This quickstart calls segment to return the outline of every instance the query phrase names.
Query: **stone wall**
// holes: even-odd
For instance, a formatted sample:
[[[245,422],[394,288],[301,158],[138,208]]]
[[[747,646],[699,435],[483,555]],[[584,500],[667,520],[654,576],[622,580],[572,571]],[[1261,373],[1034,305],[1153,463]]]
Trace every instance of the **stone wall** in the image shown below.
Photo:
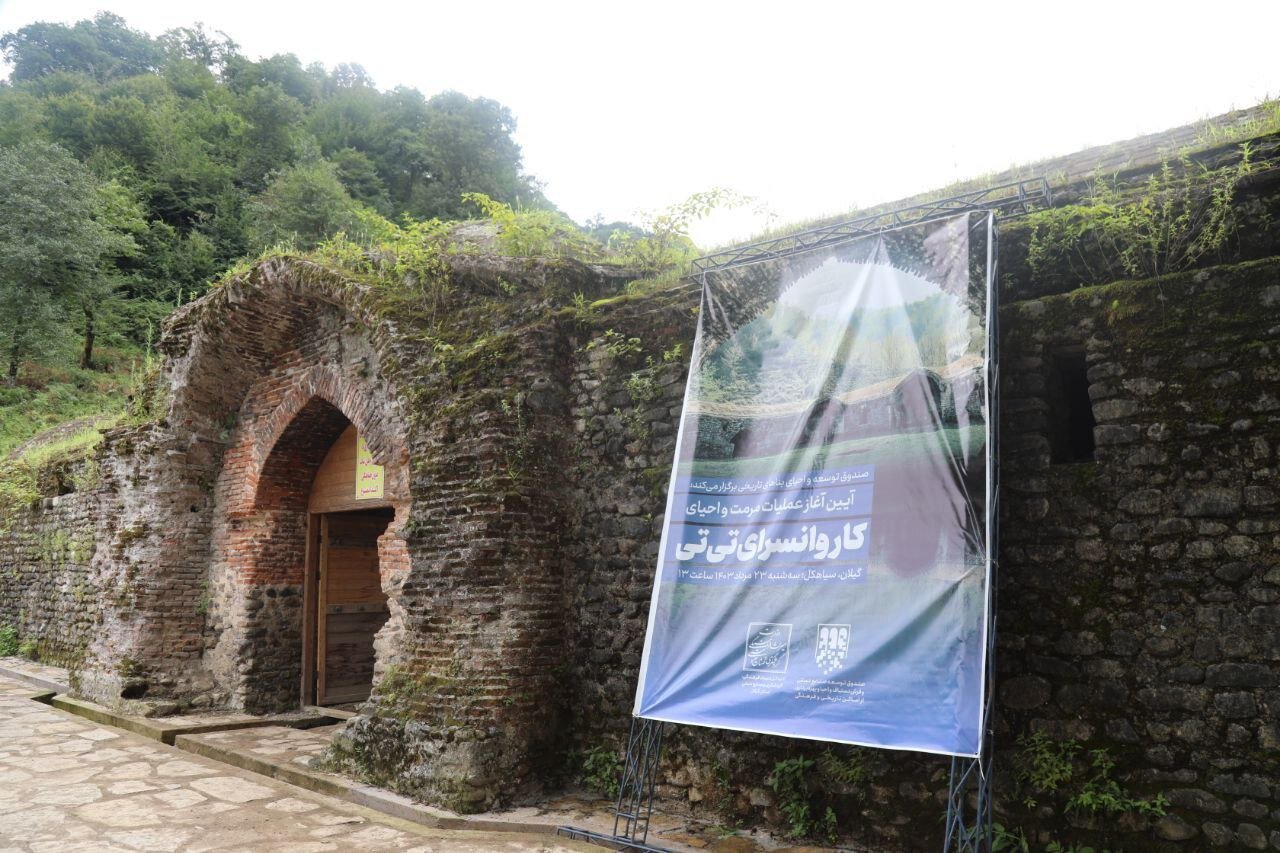
[[[698,298],[691,286],[618,295],[617,274],[571,262],[513,260],[460,252],[427,279],[389,284],[296,258],[269,258],[169,319],[150,420],[110,431],[96,458],[95,483],[16,514],[0,538],[0,619],[41,638],[45,655],[72,663],[78,692],[102,702],[144,702],[151,711],[188,704],[266,710],[299,700],[307,487],[330,442],[354,422],[387,472],[397,517],[378,547],[391,617],[377,637],[374,694],[342,737],[330,760],[373,781],[466,811],[524,799],[579,772],[586,750],[619,747],[630,716]],[[997,732],[999,819],[1037,839],[1139,849],[1280,846],[1280,609],[1280,366],[1280,263],[1275,256],[1276,169],[1245,187],[1237,206],[1248,213],[1236,254],[1204,259],[1205,268],[1154,281],[1096,283],[1030,273],[1025,225],[1011,224],[1001,248],[1002,518]],[[812,757],[815,794],[836,808],[847,843],[936,850],[947,781],[946,761],[675,726],[658,788],[666,803],[725,823],[784,820],[766,780],[780,759]],[[1168,798],[1168,815],[1090,815],[1051,792],[1028,806],[1028,736],[1038,733],[1068,751],[1075,785],[1091,778],[1090,750],[1109,749],[1117,790],[1131,799]],[[1053,443],[1084,407],[1096,423],[1086,458],[1058,463]],[[1074,398],[1058,365],[1076,359],[1083,378]]]
[[[1000,557],[997,748],[1001,821],[1040,837],[1145,849],[1162,841],[1191,840],[1189,845],[1280,843],[1280,728],[1280,556],[1280,262],[1270,260],[1184,273],[1158,282],[1121,282],[1001,306],[1003,519]],[[620,744],[633,696],[684,378],[680,363],[663,364],[661,352],[692,340],[692,294],[663,307],[623,302],[593,320],[581,336],[572,392],[579,461],[576,528],[579,539],[565,607],[575,616],[573,724],[578,751]],[[801,753],[818,759],[825,750],[800,742],[674,727],[659,793],[723,823],[771,813],[776,801],[764,782],[776,761]],[[935,849],[947,779],[945,761],[839,749],[834,754],[868,768],[862,785],[839,787],[853,840],[910,849]],[[1107,749],[1118,764],[1113,774],[1132,798],[1168,797],[1168,816],[1088,816],[1054,801],[1029,809],[1019,803],[1017,774],[1030,759],[1018,740],[1036,731],[1079,750]],[[1054,359],[1062,352],[1085,360],[1096,450],[1087,462],[1051,464],[1051,425],[1068,416],[1055,392]]]
[[[94,529],[100,497],[94,489],[46,497],[12,518],[4,529],[0,529],[0,572],[0,626],[12,627],[23,641],[34,641],[40,659],[63,665],[78,663],[92,635],[98,596],[91,583],[89,566],[94,549]]]

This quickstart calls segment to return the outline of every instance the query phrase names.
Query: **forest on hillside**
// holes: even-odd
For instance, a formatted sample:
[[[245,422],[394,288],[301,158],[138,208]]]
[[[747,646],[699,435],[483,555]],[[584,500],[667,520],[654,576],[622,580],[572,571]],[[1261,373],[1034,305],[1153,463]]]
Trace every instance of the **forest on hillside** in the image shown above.
[[[0,37],[0,52],[12,70],[0,90],[0,337],[0,403],[10,414],[53,386],[70,400],[50,414],[50,421],[93,410],[118,389],[120,363],[150,348],[164,314],[195,296],[238,259],[280,244],[306,249],[340,230],[350,234],[391,222],[465,218],[478,212],[462,198],[468,192],[522,210],[554,210],[522,165],[512,112],[497,101],[448,91],[428,96],[411,87],[381,91],[358,64],[304,66],[292,53],[251,60],[229,36],[195,25],[151,37],[110,12],[74,24],[36,23]],[[0,429],[0,454],[39,423],[17,427],[15,414]]]
[[[22,357],[39,355],[38,318],[64,319],[84,333],[89,311],[100,335],[123,332],[134,337],[240,257],[283,241],[304,247],[340,229],[354,229],[368,212],[393,220],[467,217],[462,194],[469,191],[522,207],[548,207],[536,181],[523,172],[512,112],[493,100],[446,92],[428,97],[414,88],[380,91],[359,65],[305,66],[291,53],[252,61],[228,36],[196,27],[172,30],[156,38],[130,28],[119,16],[105,13],[73,25],[37,23],[0,37],[0,51],[13,70],[0,89],[0,179],[10,212],[4,218],[1,280],[7,325],[21,304],[26,330],[6,329],[6,366],[11,377]],[[39,240],[17,256],[6,244],[39,231]],[[21,277],[11,267],[27,267]]]

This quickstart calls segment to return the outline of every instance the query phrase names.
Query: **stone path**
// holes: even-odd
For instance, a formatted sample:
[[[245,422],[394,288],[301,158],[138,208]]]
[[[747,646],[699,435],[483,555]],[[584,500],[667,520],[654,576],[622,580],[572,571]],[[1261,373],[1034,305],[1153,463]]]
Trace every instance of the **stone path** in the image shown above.
[[[16,656],[0,657],[0,670],[9,672],[35,689],[48,689],[63,692],[67,691],[68,675],[67,670],[62,668],[40,663]]]
[[[274,761],[291,763],[303,768],[312,769],[312,760],[323,752],[336,732],[343,728],[343,724],[305,729],[296,729],[279,726],[235,730],[190,736],[194,740],[202,741]]]
[[[0,676],[0,853],[111,853],[115,851],[349,851],[585,851],[597,848],[544,836],[427,829],[171,748],[159,743],[90,722],[31,700],[31,687]]]

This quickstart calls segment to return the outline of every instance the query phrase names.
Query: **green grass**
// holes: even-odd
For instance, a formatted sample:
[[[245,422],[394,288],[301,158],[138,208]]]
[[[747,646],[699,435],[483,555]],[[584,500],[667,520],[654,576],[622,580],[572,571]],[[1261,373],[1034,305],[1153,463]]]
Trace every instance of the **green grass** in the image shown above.
[[[47,429],[69,421],[84,418],[113,418],[124,412],[127,394],[136,382],[135,369],[143,361],[141,352],[119,351],[114,354],[112,369],[104,371],[71,369],[50,369],[35,365],[25,365],[18,384],[13,386],[0,385],[0,458],[7,456],[14,448]]]
[[[6,527],[13,514],[38,498],[37,479],[42,467],[57,459],[87,459],[103,439],[103,431],[118,423],[125,414],[127,393],[136,386],[144,358],[139,351],[110,351],[109,367],[103,370],[60,369],[34,364],[24,364],[16,385],[0,385],[0,530]],[[94,479],[96,468],[90,464],[75,474],[78,487]]]
[[[703,460],[681,463],[680,475],[710,477],[759,477],[781,472],[789,472],[919,460],[927,457],[943,440],[953,456],[961,457],[967,445],[971,453],[979,451],[984,440],[984,426],[978,423],[965,429],[947,428],[940,431],[916,432],[877,436],[834,443],[816,450],[806,449],[768,456],[735,459]]]

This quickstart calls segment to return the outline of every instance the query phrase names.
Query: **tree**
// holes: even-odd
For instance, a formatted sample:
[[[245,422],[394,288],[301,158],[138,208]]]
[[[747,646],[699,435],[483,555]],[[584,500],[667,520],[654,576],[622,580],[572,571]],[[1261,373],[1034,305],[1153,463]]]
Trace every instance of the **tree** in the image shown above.
[[[100,259],[113,243],[107,227],[98,219],[100,200],[99,189],[89,172],[64,149],[46,142],[33,141],[0,150],[0,197],[5,200],[4,216],[0,216],[0,331],[7,348],[9,381],[15,380],[21,360],[48,347],[68,306],[88,304],[98,278]]]
[[[349,194],[358,201],[381,212],[388,212],[390,205],[387,190],[379,175],[373,162],[365,153],[352,148],[343,148],[334,152],[329,158],[335,167],[337,176]]]
[[[287,168],[277,174],[265,190],[249,201],[248,208],[252,244],[260,250],[279,243],[290,243],[301,249],[312,248],[322,240],[340,231],[352,231],[358,228],[363,207],[346,192],[333,165],[327,161],[317,157]]]
[[[270,173],[292,163],[297,149],[297,134],[304,111],[301,102],[286,93],[278,83],[273,82],[251,88],[241,100],[240,112],[248,122],[248,128],[243,138],[245,144],[241,152],[240,177],[243,185],[254,190],[264,187]]]
[[[0,148],[44,138],[77,158],[109,191],[79,192],[84,205],[95,209],[109,241],[94,264],[69,264],[59,275],[44,278],[39,302],[30,301],[31,284],[4,283],[4,322],[19,314],[28,320],[17,349],[33,353],[56,342],[69,357],[74,333],[83,331],[79,361],[92,363],[95,346],[122,332],[138,342],[167,309],[189,298],[235,260],[281,240],[305,248],[341,229],[357,240],[393,227],[382,217],[465,217],[472,212],[460,199],[464,192],[483,194],[527,217],[548,207],[534,181],[523,173],[513,114],[498,102],[451,92],[431,98],[408,86],[381,92],[361,65],[305,66],[291,53],[250,60],[228,36],[195,25],[151,38],[113,14],[69,24],[37,23],[0,37],[0,56],[12,65],[9,81],[0,81]],[[0,328],[0,355],[11,341],[12,323]],[[0,218],[8,214],[7,196],[0,196]],[[67,289],[89,295],[76,299],[62,292]]]
[[[128,29],[122,17],[102,11],[91,20],[82,20],[71,26],[56,23],[36,22],[0,38],[0,54],[12,65],[11,80],[15,82],[35,79],[57,71],[66,71],[85,74],[101,81],[145,73],[156,70],[162,56],[161,48],[144,33]]]
[[[460,198],[464,192],[481,193],[500,201],[525,207],[538,207],[543,199],[532,183],[521,173],[521,151],[512,137],[517,123],[509,109],[495,101],[485,98],[472,99],[458,92],[447,92],[435,96],[428,101],[421,137],[421,152],[430,178],[415,194],[411,202],[411,212],[423,217],[462,218],[468,214]]]

